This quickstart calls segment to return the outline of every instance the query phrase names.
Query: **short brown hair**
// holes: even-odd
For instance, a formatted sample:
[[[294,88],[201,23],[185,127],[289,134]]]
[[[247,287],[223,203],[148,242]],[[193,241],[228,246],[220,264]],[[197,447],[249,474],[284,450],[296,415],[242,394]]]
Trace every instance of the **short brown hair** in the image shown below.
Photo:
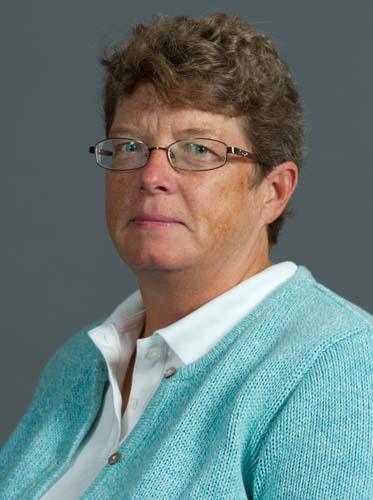
[[[190,107],[205,111],[218,112],[231,116],[246,116],[248,138],[258,159],[257,173],[254,185],[258,185],[273,167],[285,161],[293,161],[301,168],[303,153],[302,148],[303,140],[302,109],[298,92],[285,62],[281,59],[269,38],[255,30],[240,17],[218,13],[210,17],[196,18],[189,16],[178,16],[173,18],[153,17],[150,23],[135,26],[129,39],[116,49],[112,55],[104,55],[99,61],[107,69],[103,97],[106,136],[111,128],[118,98],[132,93],[139,83],[151,83],[161,100],[169,105]],[[269,247],[274,245],[285,219],[292,212],[287,209],[267,227]]]

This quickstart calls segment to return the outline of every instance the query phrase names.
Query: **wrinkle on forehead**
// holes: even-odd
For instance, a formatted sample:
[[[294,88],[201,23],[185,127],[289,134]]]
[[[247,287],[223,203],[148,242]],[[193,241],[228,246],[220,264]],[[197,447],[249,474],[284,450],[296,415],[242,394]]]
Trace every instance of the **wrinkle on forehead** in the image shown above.
[[[164,124],[169,121],[171,113],[179,108],[171,107],[160,98],[152,84],[148,83],[140,83],[131,94],[126,94],[119,98],[117,103],[113,122],[111,126],[110,136],[113,132],[128,129],[146,133],[150,129],[159,129],[161,120]]]
[[[117,107],[121,105],[125,100],[131,99],[131,101],[136,107],[140,111],[144,111],[150,108],[150,107],[155,109],[159,108],[163,108],[166,104],[160,97],[151,83],[143,82],[136,86],[134,91],[130,94],[124,95],[118,99]]]
[[[163,101],[151,83],[140,83],[132,93],[121,97],[118,101],[114,118],[109,135],[136,137],[141,140],[149,140],[158,134],[167,134],[169,140],[184,138],[185,133],[189,136],[211,137],[244,149],[250,149],[245,126],[246,121],[244,116],[231,117],[218,112],[214,113],[189,107],[171,105]],[[240,140],[236,141],[236,139],[238,134]]]
[[[131,102],[131,108],[135,108],[140,112],[148,111],[150,109],[155,112],[162,110],[175,111],[179,110],[190,111],[195,111],[210,114],[222,115],[228,118],[233,118],[237,119],[245,126],[247,119],[246,114],[229,113],[210,110],[202,109],[197,106],[193,107],[183,104],[177,104],[175,103],[171,104],[163,99],[158,93],[153,85],[149,82],[140,82],[135,87],[135,88],[131,94],[126,94],[118,98],[117,104],[117,108],[121,106],[126,101]]]

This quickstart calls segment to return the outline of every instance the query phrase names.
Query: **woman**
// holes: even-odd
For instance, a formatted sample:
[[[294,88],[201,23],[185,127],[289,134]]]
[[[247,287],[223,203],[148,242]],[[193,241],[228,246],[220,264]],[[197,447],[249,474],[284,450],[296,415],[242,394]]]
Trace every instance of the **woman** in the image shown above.
[[[302,159],[301,109],[298,94],[287,68],[269,40],[240,19],[220,14],[207,18],[153,19],[149,24],[136,26],[129,41],[102,62],[107,70],[104,99],[106,137],[91,148],[98,165],[106,169],[106,215],[109,232],[118,253],[135,274],[140,287],[107,317],[78,332],[58,351],[45,368],[29,409],[2,451],[1,498],[34,499],[166,499],[333,499],[344,500],[373,498],[372,443],[373,333],[371,315],[319,284],[306,268],[289,261],[275,264],[268,258],[286,216],[286,206],[295,188]]]

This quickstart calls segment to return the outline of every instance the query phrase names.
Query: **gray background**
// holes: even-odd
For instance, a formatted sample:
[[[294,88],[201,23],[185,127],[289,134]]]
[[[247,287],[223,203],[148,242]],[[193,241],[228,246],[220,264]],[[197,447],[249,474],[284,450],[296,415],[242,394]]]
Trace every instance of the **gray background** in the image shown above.
[[[104,47],[124,37],[129,26],[148,19],[153,13],[206,15],[219,10],[242,15],[259,30],[270,35],[294,74],[303,98],[308,126],[308,155],[297,190],[291,202],[298,214],[287,223],[272,254],[273,261],[290,260],[307,266],[317,279],[340,294],[371,312],[372,252],[372,96],[373,2],[261,0],[249,2],[216,0],[212,8],[207,1],[177,3],[165,0],[152,3],[142,0],[136,2],[87,0],[60,2],[45,0],[3,4],[1,36],[1,213],[3,217],[1,248],[2,339],[1,360],[1,444],[14,428],[29,404],[42,368],[55,350],[78,329],[108,315],[136,286],[135,280],[117,254],[108,236],[104,215],[104,172],[96,167],[93,158],[87,153],[88,147],[104,136],[99,103],[102,75],[97,59]]]

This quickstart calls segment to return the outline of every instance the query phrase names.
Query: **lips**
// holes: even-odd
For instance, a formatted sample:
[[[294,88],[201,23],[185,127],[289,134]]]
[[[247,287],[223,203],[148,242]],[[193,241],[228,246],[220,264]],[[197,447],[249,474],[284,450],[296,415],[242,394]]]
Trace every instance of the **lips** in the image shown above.
[[[167,217],[163,215],[142,213],[137,215],[131,219],[131,222],[144,223],[158,223],[168,223],[183,224],[183,222],[177,219],[171,217]]]

